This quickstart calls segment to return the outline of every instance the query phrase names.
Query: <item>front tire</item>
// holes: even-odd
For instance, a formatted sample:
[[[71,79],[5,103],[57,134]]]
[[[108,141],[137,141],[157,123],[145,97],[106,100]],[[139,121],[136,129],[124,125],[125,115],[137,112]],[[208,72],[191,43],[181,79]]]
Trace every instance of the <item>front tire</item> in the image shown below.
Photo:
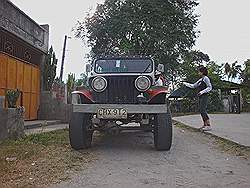
[[[163,114],[159,114],[155,115],[154,128],[154,143],[156,150],[160,150],[158,151],[165,150],[170,150],[172,143],[172,123],[171,114],[169,113],[165,113]]]
[[[88,130],[90,125],[90,121],[89,114],[79,113],[72,113],[72,116],[69,125],[69,132],[70,144],[72,148],[76,150],[85,149],[91,147],[93,131]]]

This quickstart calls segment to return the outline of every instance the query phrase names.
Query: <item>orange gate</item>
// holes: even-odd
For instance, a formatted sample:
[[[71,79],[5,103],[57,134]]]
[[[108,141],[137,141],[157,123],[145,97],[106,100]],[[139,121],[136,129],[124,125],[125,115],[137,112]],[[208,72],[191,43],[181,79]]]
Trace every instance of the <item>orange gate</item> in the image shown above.
[[[37,114],[39,105],[40,87],[40,71],[38,66],[24,62],[24,61],[17,59],[3,53],[0,53],[0,96],[4,96],[8,89],[19,89],[22,93],[18,101],[18,105],[23,105],[25,108],[25,120],[32,120],[37,119]]]

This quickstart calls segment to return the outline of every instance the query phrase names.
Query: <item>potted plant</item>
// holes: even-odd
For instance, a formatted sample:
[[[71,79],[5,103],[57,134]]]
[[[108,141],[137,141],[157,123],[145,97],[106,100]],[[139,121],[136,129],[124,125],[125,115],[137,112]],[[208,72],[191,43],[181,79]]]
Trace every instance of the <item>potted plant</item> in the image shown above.
[[[21,92],[19,92],[21,91],[17,89],[15,90],[8,90],[6,93],[6,99],[8,104],[8,108],[16,108],[16,104]]]
[[[12,138],[14,139],[22,137],[24,134],[24,121],[23,116],[25,111],[24,107],[20,106],[17,106],[17,102],[19,97],[21,93],[21,91],[17,89],[15,90],[11,90],[8,90],[5,95],[8,107],[7,109],[3,109],[5,110],[6,120],[3,124],[2,130],[6,131],[5,132],[4,137],[3,135],[2,139],[10,138],[11,140]],[[0,139],[1,141],[1,137]]]

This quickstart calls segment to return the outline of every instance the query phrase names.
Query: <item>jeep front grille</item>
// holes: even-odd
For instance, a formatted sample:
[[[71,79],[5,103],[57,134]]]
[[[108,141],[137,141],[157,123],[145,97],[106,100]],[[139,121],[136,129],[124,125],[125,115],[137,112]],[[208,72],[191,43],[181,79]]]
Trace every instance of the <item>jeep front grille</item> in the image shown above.
[[[137,76],[108,76],[106,77],[108,85],[105,91],[101,92],[102,93],[94,92],[93,96],[96,103],[113,104],[133,104],[137,103],[137,96],[139,95],[139,91],[135,88],[135,84],[134,83]]]

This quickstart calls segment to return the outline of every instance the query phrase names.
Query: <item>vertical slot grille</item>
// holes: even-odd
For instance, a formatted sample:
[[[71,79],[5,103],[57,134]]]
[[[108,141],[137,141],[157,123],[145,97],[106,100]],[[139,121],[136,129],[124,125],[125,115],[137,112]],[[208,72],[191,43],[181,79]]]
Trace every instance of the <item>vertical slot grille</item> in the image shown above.
[[[96,102],[96,103],[123,104],[135,104],[137,101],[137,96],[139,95],[139,91],[135,88],[135,86],[134,82],[137,76],[110,76],[108,77],[104,77],[107,79],[108,85],[108,86],[105,91],[104,91],[100,93],[95,92],[94,94],[94,98]]]

